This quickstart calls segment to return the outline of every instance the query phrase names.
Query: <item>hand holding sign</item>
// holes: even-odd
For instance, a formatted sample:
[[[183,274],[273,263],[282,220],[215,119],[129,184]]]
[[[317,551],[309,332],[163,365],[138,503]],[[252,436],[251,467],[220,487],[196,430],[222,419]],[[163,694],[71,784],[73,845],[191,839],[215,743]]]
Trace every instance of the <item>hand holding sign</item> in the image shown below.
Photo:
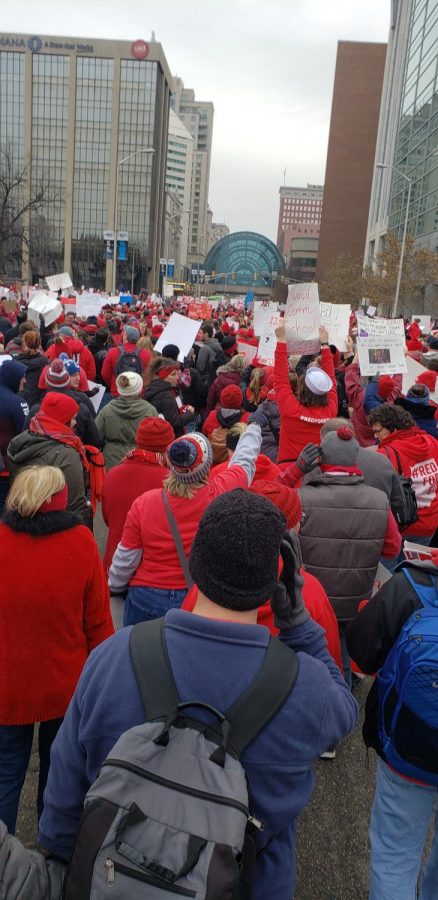
[[[278,342],[286,342],[286,338],[285,321],[283,316],[279,321],[279,323],[275,330],[275,334]]]

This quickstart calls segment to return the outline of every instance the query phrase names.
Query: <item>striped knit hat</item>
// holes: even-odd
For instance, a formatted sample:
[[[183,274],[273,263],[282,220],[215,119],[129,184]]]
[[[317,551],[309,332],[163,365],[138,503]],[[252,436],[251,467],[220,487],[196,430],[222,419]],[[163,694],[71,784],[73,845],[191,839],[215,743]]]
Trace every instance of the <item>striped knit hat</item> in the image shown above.
[[[66,369],[63,360],[56,358],[51,364],[50,368],[46,371],[45,378],[46,386],[49,388],[57,388],[70,386],[70,376]]]
[[[212,449],[209,441],[203,434],[193,432],[176,439],[171,445],[168,450],[169,464],[172,472],[177,476],[178,480],[184,483],[194,483],[202,480],[207,477],[211,468],[213,460]]]

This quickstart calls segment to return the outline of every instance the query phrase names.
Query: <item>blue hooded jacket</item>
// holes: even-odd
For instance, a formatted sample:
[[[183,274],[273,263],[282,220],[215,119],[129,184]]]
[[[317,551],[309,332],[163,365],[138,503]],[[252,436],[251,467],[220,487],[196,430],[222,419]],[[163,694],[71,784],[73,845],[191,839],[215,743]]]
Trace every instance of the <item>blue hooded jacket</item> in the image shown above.
[[[21,397],[17,395],[21,381],[26,371],[26,366],[12,359],[4,361],[0,366],[0,452],[3,459],[3,468],[7,469],[7,448],[12,438],[22,431],[26,416],[29,411],[27,402]]]

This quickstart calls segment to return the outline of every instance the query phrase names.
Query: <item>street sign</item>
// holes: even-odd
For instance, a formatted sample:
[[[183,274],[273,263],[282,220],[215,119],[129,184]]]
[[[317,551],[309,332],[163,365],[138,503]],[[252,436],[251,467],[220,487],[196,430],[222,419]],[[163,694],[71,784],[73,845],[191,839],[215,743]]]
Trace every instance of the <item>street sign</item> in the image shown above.
[[[128,232],[124,231],[118,231],[117,233],[117,237],[118,241],[128,242]]]
[[[103,236],[105,241],[113,241],[115,237],[115,232],[111,230],[108,230],[104,231]]]
[[[171,279],[174,275],[175,264],[175,260],[173,259],[169,259],[167,263],[167,276]]]
[[[120,261],[126,261],[128,253],[128,245],[127,240],[118,238],[117,243],[117,259]]]

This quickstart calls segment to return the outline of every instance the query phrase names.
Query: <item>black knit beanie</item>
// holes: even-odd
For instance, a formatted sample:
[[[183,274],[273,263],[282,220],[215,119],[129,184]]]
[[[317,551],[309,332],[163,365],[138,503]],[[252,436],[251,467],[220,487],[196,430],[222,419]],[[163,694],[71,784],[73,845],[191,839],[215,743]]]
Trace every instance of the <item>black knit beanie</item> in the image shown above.
[[[190,572],[199,589],[213,602],[225,608],[241,611],[248,611],[259,607],[271,597],[278,578],[278,565],[281,540],[287,526],[284,516],[271,501],[242,489],[237,489],[219,496],[212,502],[202,516],[191,551],[189,563]]]

